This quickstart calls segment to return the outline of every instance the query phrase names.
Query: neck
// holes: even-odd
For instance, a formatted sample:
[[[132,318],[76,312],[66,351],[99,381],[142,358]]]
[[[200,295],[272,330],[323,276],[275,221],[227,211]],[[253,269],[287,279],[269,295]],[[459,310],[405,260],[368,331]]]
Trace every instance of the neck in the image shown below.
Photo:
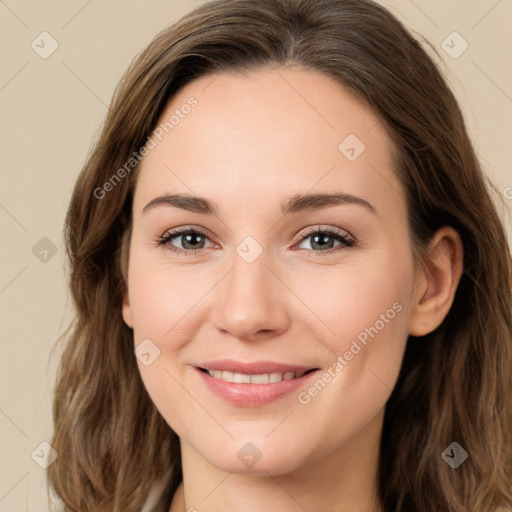
[[[185,441],[181,440],[183,480],[175,495],[170,512],[212,512],[220,510],[229,510],[233,512],[259,512],[263,510],[278,510],[282,512],[318,512],[328,510],[334,512],[383,512],[377,500],[377,472],[382,418],[379,414],[370,424],[347,443],[333,452],[311,459],[299,468],[286,473],[266,471],[259,474],[243,474],[224,471],[213,465]]]

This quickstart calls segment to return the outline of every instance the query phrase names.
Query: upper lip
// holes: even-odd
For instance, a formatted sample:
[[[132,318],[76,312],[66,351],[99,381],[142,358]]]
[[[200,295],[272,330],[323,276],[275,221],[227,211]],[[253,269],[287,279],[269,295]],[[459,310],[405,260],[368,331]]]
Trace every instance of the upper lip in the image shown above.
[[[214,370],[229,371],[235,373],[239,373],[251,375],[258,374],[295,372],[294,373],[304,372],[308,370],[316,369],[316,367],[270,361],[262,361],[248,362],[225,359],[225,360],[206,361],[197,365],[196,367],[212,371]]]

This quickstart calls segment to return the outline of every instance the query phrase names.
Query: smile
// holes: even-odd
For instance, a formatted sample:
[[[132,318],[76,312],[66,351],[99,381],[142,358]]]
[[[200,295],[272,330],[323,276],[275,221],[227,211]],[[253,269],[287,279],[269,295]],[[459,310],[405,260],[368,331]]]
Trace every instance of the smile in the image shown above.
[[[195,370],[208,391],[224,401],[239,407],[260,407],[296,393],[308,384],[315,374],[319,371],[318,367],[309,368],[306,366],[268,361],[250,362],[245,362],[229,360],[202,362],[195,366]]]

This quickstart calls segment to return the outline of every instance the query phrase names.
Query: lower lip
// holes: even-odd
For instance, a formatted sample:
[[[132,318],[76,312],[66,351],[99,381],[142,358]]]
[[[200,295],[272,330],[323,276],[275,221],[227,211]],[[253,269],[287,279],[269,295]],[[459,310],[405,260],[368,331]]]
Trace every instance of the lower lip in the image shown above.
[[[196,368],[206,385],[213,393],[231,403],[239,406],[248,407],[256,407],[270,403],[299,390],[301,387],[305,386],[308,380],[318,372],[316,370],[298,378],[280,381],[276,383],[262,384],[239,383],[229,382],[217,378],[211,377],[208,373]]]

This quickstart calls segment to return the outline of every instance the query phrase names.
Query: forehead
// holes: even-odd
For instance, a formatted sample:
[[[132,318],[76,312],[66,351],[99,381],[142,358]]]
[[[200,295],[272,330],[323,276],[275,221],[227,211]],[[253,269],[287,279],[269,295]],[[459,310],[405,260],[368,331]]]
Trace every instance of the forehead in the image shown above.
[[[156,144],[143,159],[134,202],[142,208],[142,203],[163,192],[177,192],[212,197],[219,204],[259,205],[272,201],[279,207],[284,196],[310,191],[321,192],[334,189],[371,198],[377,203],[401,200],[400,185],[392,169],[391,154],[392,144],[378,116],[352,93],[323,73],[284,67],[250,72],[245,74],[225,73],[203,76],[184,87],[170,100],[162,113],[152,138]]]

